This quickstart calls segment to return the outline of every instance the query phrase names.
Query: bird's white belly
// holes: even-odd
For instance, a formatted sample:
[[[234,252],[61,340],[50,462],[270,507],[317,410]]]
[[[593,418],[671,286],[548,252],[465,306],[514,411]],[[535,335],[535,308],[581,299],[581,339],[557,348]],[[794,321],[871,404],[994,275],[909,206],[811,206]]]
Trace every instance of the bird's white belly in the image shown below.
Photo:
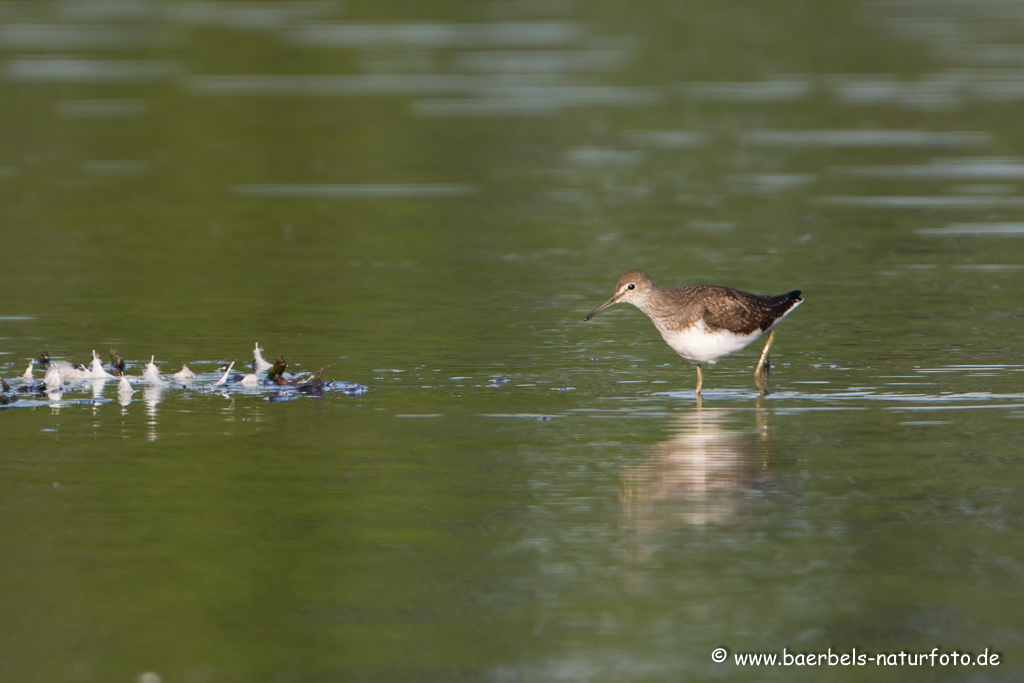
[[[738,334],[725,330],[709,330],[702,320],[681,331],[671,330],[659,330],[670,347],[686,360],[694,364],[713,364],[718,360],[739,351],[761,336],[762,332],[758,329],[747,335]]]

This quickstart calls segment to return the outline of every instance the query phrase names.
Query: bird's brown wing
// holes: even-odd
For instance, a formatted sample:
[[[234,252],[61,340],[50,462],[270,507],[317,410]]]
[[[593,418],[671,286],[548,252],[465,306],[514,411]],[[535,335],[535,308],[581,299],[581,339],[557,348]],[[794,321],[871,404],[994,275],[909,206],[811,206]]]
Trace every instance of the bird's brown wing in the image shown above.
[[[798,291],[778,296],[762,296],[728,288],[708,286],[695,286],[700,288],[696,295],[704,309],[703,320],[709,329],[724,329],[739,334],[749,334],[757,330],[765,331],[798,302],[802,300]]]

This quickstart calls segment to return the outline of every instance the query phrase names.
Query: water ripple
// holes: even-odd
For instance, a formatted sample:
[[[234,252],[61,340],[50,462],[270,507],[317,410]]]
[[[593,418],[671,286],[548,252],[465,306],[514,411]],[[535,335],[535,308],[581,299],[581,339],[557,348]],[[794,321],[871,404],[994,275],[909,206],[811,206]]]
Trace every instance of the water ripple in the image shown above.
[[[956,148],[985,145],[991,141],[991,134],[983,132],[940,132],[917,130],[856,130],[758,130],[746,132],[741,139],[748,144],[764,146],[803,148],[808,147],[849,148]]]
[[[953,224],[944,228],[923,228],[915,230],[916,234],[928,236],[1024,236],[1024,223],[964,223],[962,224]]]
[[[117,60],[94,60],[54,57],[29,58],[23,57],[10,60],[6,63],[4,71],[6,79],[14,81],[40,83],[144,83],[166,80],[179,74],[180,68],[176,62],[159,60],[145,61]]]
[[[245,184],[234,186],[233,190],[236,194],[255,197],[274,198],[409,198],[464,196],[476,192],[476,186],[468,184]]]
[[[299,45],[319,47],[360,48],[378,48],[383,46],[447,48],[485,47],[489,48],[561,46],[580,39],[586,33],[581,25],[573,22],[514,22],[487,24],[453,24],[424,22],[422,23],[386,24],[356,23],[307,25],[295,28],[289,34],[289,41]]]

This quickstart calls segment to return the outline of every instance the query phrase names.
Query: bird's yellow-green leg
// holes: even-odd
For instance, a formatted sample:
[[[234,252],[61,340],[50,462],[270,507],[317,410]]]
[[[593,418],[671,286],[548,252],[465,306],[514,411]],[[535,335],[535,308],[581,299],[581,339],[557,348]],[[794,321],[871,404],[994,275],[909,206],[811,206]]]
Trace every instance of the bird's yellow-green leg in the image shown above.
[[[769,350],[772,344],[774,337],[774,329],[769,334],[769,335],[754,373],[755,382],[763,396],[769,393],[768,381],[770,372]]]
[[[703,381],[702,374],[702,369],[701,365],[697,364],[696,366],[697,372],[697,383],[695,393],[699,396],[701,392],[702,382]]]

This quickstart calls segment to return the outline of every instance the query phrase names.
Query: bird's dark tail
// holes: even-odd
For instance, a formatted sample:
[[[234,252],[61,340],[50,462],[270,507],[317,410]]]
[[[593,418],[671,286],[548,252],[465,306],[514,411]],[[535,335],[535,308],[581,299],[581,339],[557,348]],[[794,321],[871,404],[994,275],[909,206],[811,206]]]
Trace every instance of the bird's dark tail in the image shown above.
[[[774,315],[778,318],[803,301],[800,290],[795,290],[782,295],[774,296],[769,299],[769,307]]]

